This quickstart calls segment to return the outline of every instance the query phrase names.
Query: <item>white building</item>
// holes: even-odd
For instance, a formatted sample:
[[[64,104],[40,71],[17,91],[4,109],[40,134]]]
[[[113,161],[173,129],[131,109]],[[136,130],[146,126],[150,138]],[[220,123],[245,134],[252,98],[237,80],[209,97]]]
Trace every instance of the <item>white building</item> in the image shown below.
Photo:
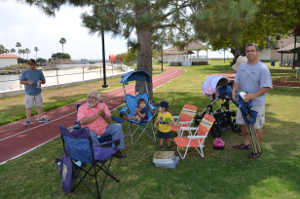
[[[178,50],[178,48],[174,46],[167,49],[163,50],[164,54],[163,55],[163,62],[168,62],[170,66],[171,65],[180,66],[202,65],[207,65],[208,63],[208,47],[198,42],[189,42],[191,43],[186,43],[186,45],[182,51]],[[199,52],[203,50],[206,51],[206,55],[199,55]],[[191,54],[195,54],[195,53],[192,51],[196,51],[196,56]]]
[[[18,57],[17,55],[11,54],[0,54],[0,69],[5,67],[8,66],[13,65],[17,65],[18,63],[17,61]]]
[[[271,49],[271,48],[260,49],[260,52],[258,58],[263,61],[275,61],[283,59],[284,60],[292,60],[293,58],[293,54],[282,54],[282,58],[280,53],[276,52],[276,50],[284,48],[292,44],[294,44],[294,39],[293,37],[289,37],[287,38],[283,38],[279,40],[278,41],[278,48],[274,49],[275,48]]]

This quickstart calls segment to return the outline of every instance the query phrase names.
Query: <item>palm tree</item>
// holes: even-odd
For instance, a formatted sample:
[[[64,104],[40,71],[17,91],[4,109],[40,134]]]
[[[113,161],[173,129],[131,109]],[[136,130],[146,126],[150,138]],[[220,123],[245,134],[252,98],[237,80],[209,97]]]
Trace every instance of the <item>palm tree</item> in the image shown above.
[[[66,42],[66,39],[62,37],[61,39],[60,37],[59,43],[62,44],[62,54],[63,52],[63,46]]]
[[[24,58],[24,54],[26,53],[24,49],[19,49],[18,52],[19,54],[23,54],[23,60]]]
[[[28,59],[28,54],[32,52],[27,48],[26,47],[25,52],[27,55],[27,61]]]
[[[37,51],[39,51],[39,48],[35,46],[34,49],[35,52],[36,50],[36,60],[37,58]]]
[[[18,46],[18,53],[19,51],[21,46],[22,46],[20,42],[17,42],[16,45],[17,48]]]
[[[16,51],[13,47],[10,51],[11,53],[15,53]]]
[[[0,54],[4,54],[5,48],[4,46],[0,44]]]

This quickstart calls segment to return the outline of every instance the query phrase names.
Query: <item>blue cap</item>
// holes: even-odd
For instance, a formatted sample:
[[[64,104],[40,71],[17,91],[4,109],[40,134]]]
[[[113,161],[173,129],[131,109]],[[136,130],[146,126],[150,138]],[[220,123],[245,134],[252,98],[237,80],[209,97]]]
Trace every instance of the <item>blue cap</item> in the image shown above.
[[[169,108],[169,104],[165,101],[162,101],[158,104],[155,105],[160,106],[164,108]]]

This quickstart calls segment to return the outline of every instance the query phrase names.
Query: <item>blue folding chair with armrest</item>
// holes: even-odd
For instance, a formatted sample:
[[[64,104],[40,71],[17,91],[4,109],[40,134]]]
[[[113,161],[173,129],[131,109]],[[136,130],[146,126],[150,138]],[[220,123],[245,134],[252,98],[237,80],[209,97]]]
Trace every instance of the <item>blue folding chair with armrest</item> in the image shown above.
[[[155,142],[156,140],[153,125],[153,120],[155,117],[156,107],[150,104],[149,101],[148,91],[147,87],[146,82],[152,82],[151,77],[147,72],[142,69],[138,71],[133,71],[128,73],[123,76],[120,82],[123,83],[124,96],[125,100],[126,107],[125,107],[119,111],[121,114],[126,115],[129,117],[133,116],[135,112],[135,109],[139,107],[138,106],[137,103],[138,99],[143,98],[146,102],[146,107],[148,111],[147,115],[148,117],[148,121],[144,123],[140,123],[133,120],[128,120],[128,125],[131,141],[133,145],[139,140],[143,133],[144,134],[146,135]],[[127,94],[126,93],[125,85],[129,85],[128,84],[129,81],[134,81],[134,80],[138,81],[142,81],[145,82],[146,93],[138,94],[134,96]],[[139,131],[137,130],[141,130],[141,132],[137,139],[134,142],[134,135]],[[132,131],[132,125],[133,125],[137,126],[136,127],[133,133]],[[149,133],[147,130],[147,127],[150,125],[151,129]],[[151,114],[153,110],[154,114]]]
[[[112,160],[113,155],[115,154],[118,149],[109,148],[101,147],[100,146],[113,142],[117,141],[124,138],[126,136],[121,136],[114,140],[96,145],[92,145],[92,141],[90,135],[90,131],[87,127],[71,132],[65,127],[63,125],[59,125],[59,129],[61,136],[63,144],[63,148],[64,152],[68,152],[73,164],[72,170],[74,171],[75,175],[75,179],[72,184],[71,191],[72,193],[82,181],[84,183],[95,198],[101,198],[101,195],[104,185],[107,176],[109,176],[117,182],[121,181],[115,177],[110,171],[110,167]],[[88,185],[86,178],[86,176],[90,176],[95,178],[96,187],[97,193],[94,192]],[[98,181],[98,173],[102,170],[105,174],[103,180],[101,189],[99,192]],[[75,161],[79,161],[90,166],[86,169],[75,164]]]

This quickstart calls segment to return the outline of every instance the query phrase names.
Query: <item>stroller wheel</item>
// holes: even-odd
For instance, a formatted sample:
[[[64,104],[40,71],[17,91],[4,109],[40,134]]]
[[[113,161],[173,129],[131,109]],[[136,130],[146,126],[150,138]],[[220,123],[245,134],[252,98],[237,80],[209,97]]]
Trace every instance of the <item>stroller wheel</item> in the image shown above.
[[[236,124],[236,121],[234,120],[231,127],[232,131],[236,133],[240,133],[241,132],[240,125]]]
[[[214,124],[211,129],[210,132],[210,133],[212,136],[213,137],[218,138],[216,137],[221,137],[222,135],[222,130],[220,126],[216,124]]]

